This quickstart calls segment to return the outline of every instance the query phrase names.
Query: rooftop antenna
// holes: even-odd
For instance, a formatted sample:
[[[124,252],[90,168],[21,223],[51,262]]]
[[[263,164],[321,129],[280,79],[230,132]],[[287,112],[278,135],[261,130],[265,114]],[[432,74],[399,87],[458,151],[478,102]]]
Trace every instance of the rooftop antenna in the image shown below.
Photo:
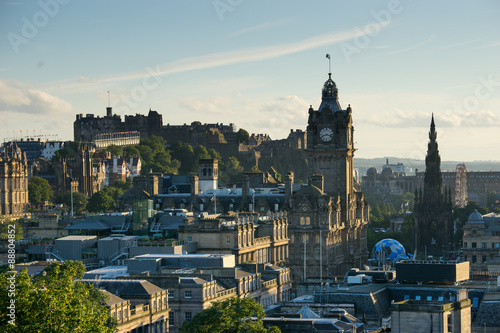
[[[326,54],[326,58],[330,59],[329,60],[329,76],[331,76],[331,56],[330,54]]]

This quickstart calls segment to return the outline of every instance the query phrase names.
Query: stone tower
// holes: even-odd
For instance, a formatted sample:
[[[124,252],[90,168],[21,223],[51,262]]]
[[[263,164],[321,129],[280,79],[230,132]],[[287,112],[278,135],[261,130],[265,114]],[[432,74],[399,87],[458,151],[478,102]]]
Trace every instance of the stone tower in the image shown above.
[[[4,215],[10,217],[19,217],[24,215],[28,208],[28,166],[26,154],[14,144],[6,147],[4,152],[0,154],[0,216]]]
[[[217,189],[218,185],[218,159],[201,159],[198,161],[199,167],[199,188],[200,192],[205,192],[212,189]]]
[[[354,198],[353,162],[354,150],[353,135],[354,129],[352,123],[352,112],[350,104],[346,110],[342,110],[338,98],[338,89],[331,77],[331,73],[329,73],[329,78],[324,84],[322,91],[322,101],[318,110],[313,110],[312,105],[309,109],[309,116],[307,130],[307,147],[306,152],[308,157],[309,167],[309,175],[322,174],[324,177],[324,192],[332,196],[340,196],[341,203],[343,214],[347,214],[350,203]],[[353,217],[344,215],[344,219]]]
[[[443,190],[442,179],[440,168],[440,158],[437,141],[437,133],[433,116],[432,116],[429,134],[429,138],[428,149],[425,162],[426,164],[426,169],[424,177],[424,188],[415,190],[414,233],[415,249],[420,253],[425,253],[440,256],[446,256],[448,251],[452,250],[453,236],[454,232],[453,227],[452,198],[450,189]]]
[[[309,184],[295,193],[290,200],[289,227],[290,240],[289,263],[292,273],[292,277],[297,285],[297,293],[301,294],[301,287],[307,289],[309,284],[325,280],[329,277],[342,275],[352,267],[361,267],[367,261],[367,241],[366,237],[368,216],[368,205],[362,193],[355,190],[353,174],[353,157],[354,153],[352,111],[350,106],[344,111],[339,103],[337,87],[329,72],[329,79],[323,84],[321,104],[317,111],[310,107],[307,131],[307,152],[309,167]]]

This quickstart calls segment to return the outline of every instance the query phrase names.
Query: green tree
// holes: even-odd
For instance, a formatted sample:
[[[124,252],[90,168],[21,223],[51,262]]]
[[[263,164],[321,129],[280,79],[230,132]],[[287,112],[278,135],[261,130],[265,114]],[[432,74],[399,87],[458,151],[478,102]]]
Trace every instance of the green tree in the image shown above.
[[[250,172],[261,172],[257,166],[255,164],[250,170]]]
[[[95,212],[112,211],[116,209],[116,201],[115,201],[107,188],[93,194],[91,198],[88,201],[87,210],[91,212]]]
[[[113,332],[116,327],[116,321],[111,318],[106,303],[106,297],[102,292],[90,284],[76,281],[84,276],[85,268],[81,262],[67,261],[63,264],[54,263],[47,267],[43,273],[33,277],[29,276],[26,269],[15,275],[15,296],[9,295],[10,282],[9,278],[12,277],[12,273],[8,272],[0,275],[0,328],[0,332]],[[15,299],[15,326],[9,323],[10,318],[5,310],[10,305],[11,299]]]
[[[111,156],[123,156],[124,150],[125,149],[121,146],[114,145],[110,145],[106,148],[106,152],[107,151],[111,153]]]
[[[240,182],[242,177],[243,172],[243,168],[240,164],[237,158],[230,156],[224,165],[224,169],[222,173],[221,177],[225,183],[232,183],[232,184]]]
[[[246,130],[241,128],[241,129],[238,130],[236,134],[236,139],[239,141],[237,142],[248,144],[249,140],[249,134]]]
[[[210,156],[210,158],[215,159],[217,159],[219,162],[220,163],[222,162],[222,158],[219,152],[212,148],[211,147],[208,151],[208,152]]]
[[[191,321],[185,321],[179,333],[228,333],[251,332],[268,332],[277,333],[281,331],[275,326],[268,329],[264,328],[262,319],[266,316],[262,306],[253,299],[249,297],[241,298],[233,297],[220,302],[214,302],[211,307],[196,314]],[[253,320],[249,317],[256,317],[257,319]]]
[[[28,198],[31,204],[36,204],[50,200],[53,194],[53,191],[50,186],[47,180],[36,176],[31,178],[28,184]]]
[[[15,239],[22,239],[23,237],[23,218],[13,220],[0,216],[0,239],[7,239],[10,233],[11,235],[14,230],[15,235]]]
[[[88,198],[85,194],[78,192],[73,192],[73,210],[75,214],[80,214],[84,213],[88,202]],[[63,202],[70,210],[71,208],[71,192],[67,191],[64,196]]]
[[[139,146],[136,146],[139,154],[135,154],[140,156],[143,164],[143,173],[149,172],[150,168],[153,172],[168,173],[177,173],[181,163],[177,160],[172,159],[170,151],[166,150],[166,140],[157,136],[152,136],[145,139],[141,139]]]
[[[179,169],[179,173],[183,174],[187,174],[192,172],[196,160],[195,153],[193,147],[189,144],[181,141],[177,141],[170,147],[172,158],[180,161],[181,165]]]
[[[126,147],[125,147],[123,152],[124,156],[124,157],[128,157],[139,156],[140,158],[140,153],[139,149],[135,146],[128,146]]]

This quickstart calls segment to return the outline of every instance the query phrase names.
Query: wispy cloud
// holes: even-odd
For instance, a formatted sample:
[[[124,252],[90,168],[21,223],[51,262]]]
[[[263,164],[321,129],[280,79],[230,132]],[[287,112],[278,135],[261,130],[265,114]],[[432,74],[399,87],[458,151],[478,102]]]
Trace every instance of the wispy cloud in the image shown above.
[[[361,119],[361,123],[368,124],[372,126],[390,128],[424,128],[429,125],[430,117],[430,112],[426,111],[417,111],[395,107],[390,111],[381,114],[370,116],[366,119]],[[500,125],[500,119],[496,114],[488,110],[479,110],[471,112],[463,110],[448,110],[433,114],[440,127],[446,128],[449,127],[496,127]]]
[[[431,41],[435,39],[436,36],[435,35],[431,35],[428,39],[423,42],[407,48],[393,51],[391,52],[386,53],[383,55],[389,55],[401,53],[410,51],[420,47],[431,42]]]
[[[500,46],[500,42],[496,42],[494,43],[488,44],[477,48],[485,48],[496,47]]]
[[[55,114],[63,112],[71,112],[72,108],[71,104],[61,99],[46,92],[26,86],[18,82],[0,80],[0,112],[11,112],[33,114],[41,115],[50,114]]]
[[[234,32],[229,35],[232,36],[232,37],[252,32],[267,30],[271,28],[279,27],[288,25],[289,24],[293,21],[291,17],[286,19],[272,22],[269,22],[257,25],[240,30]]]
[[[230,101],[228,98],[220,96],[211,96],[213,97],[203,99],[195,98],[187,98],[179,100],[180,107],[197,113],[212,114],[225,114],[232,113],[229,107]]]
[[[73,90],[77,92],[85,91],[85,86],[87,85],[87,89],[96,90],[95,84],[107,84],[115,82],[143,79],[148,76],[161,76],[169,74],[208,68],[212,68],[234,64],[259,61],[271,59],[312,49],[352,39],[370,33],[366,28],[362,30],[356,29],[334,33],[324,34],[307,38],[297,42],[270,46],[258,47],[247,49],[214,53],[200,56],[184,58],[171,62],[156,66],[153,74],[145,71],[136,71],[93,79],[91,78],[87,79],[95,83],[86,84],[80,81],[86,81],[80,78],[79,82],[74,80],[64,80],[51,83],[46,86],[46,89]],[[387,21],[380,24],[381,28],[385,27],[390,23]]]
[[[441,49],[449,49],[463,46],[474,43],[483,39],[484,38],[478,38],[480,39],[475,39],[461,42],[452,44],[445,45],[441,46]]]

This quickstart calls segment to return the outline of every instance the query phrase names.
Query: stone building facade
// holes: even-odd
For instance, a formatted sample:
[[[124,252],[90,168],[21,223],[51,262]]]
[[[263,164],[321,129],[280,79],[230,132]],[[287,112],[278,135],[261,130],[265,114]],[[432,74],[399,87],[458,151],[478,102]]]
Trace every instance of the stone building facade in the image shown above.
[[[463,250],[464,260],[469,261],[472,273],[476,273],[488,271],[489,264],[493,262],[494,259],[499,257],[500,251],[500,216],[492,213],[482,216],[476,209],[469,217],[467,222],[463,228],[464,232],[463,239]]]
[[[81,282],[93,284],[96,288],[103,289],[104,293],[110,296],[107,303],[111,317],[115,318],[117,322],[117,332],[131,333],[154,332],[169,332],[169,325],[168,327],[170,309],[168,302],[168,292],[145,280],[96,280],[86,279]]]
[[[3,153],[0,153],[0,216],[2,215],[8,217],[21,217],[27,212],[28,206],[28,166],[26,153],[23,153],[15,144],[11,146],[5,147]]]
[[[353,160],[354,154],[354,132],[351,106],[343,110],[339,103],[337,87],[330,74],[323,87],[321,104],[318,110],[310,109],[306,136],[307,140],[306,150],[309,166],[309,185],[294,193],[291,189],[294,179],[293,173],[289,173],[285,182],[285,191],[286,201],[289,206],[289,227],[291,242],[289,263],[294,281],[298,283],[307,283],[308,279],[321,279],[328,276],[341,275],[353,267],[361,267],[368,258],[367,241],[368,205],[362,192],[357,191],[354,186]]]
[[[188,243],[197,242],[197,253],[235,254],[236,264],[249,263],[264,264],[268,263],[276,265],[285,263],[288,257],[288,222],[285,213],[271,213],[261,216],[257,213],[244,213],[200,218],[196,224],[188,224],[179,227],[178,239]]]
[[[414,223],[415,250],[419,253],[425,253],[440,256],[446,256],[449,250],[453,250],[452,244],[454,231],[451,188],[443,189],[442,175],[440,169],[441,161],[438,148],[437,140],[437,135],[433,115],[432,117],[429,134],[429,138],[428,149],[426,159],[426,169],[424,179],[424,188],[416,189],[415,194]]]

